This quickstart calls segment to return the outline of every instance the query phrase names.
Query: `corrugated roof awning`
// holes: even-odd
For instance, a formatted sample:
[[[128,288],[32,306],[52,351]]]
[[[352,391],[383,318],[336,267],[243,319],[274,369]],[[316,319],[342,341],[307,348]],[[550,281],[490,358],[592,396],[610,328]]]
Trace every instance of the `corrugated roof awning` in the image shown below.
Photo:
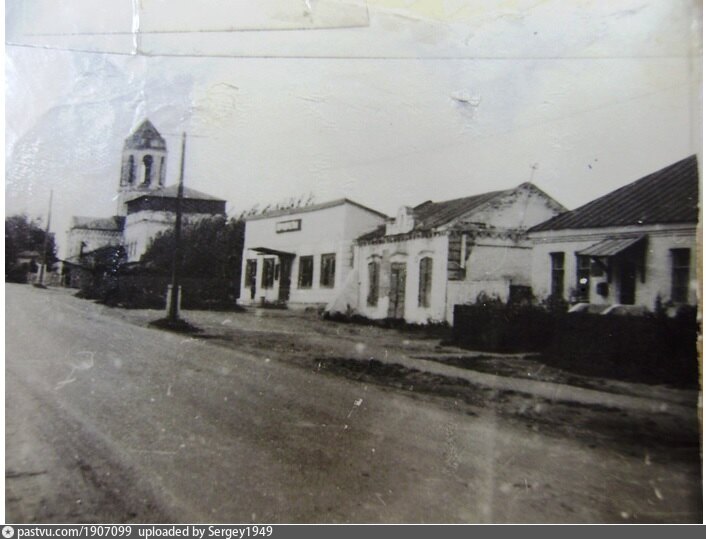
[[[598,257],[609,257],[614,256],[622,252],[645,239],[644,235],[643,235],[624,238],[609,238],[576,253],[576,255]]]
[[[286,252],[270,248],[264,247],[257,247],[253,248],[250,248],[250,250],[255,251],[259,253],[278,256],[283,257],[296,257],[295,253]]]

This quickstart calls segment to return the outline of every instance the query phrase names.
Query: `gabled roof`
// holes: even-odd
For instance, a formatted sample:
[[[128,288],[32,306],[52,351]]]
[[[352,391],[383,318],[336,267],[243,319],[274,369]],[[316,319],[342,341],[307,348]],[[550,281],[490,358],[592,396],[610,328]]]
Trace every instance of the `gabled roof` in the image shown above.
[[[245,221],[250,221],[270,218],[297,214],[325,209],[342,205],[349,204],[363,210],[387,219],[387,215],[346,198],[342,198],[326,202],[300,207],[269,211],[262,214],[246,217]]]
[[[565,208],[529,181],[512,188],[488,192],[476,195],[438,202],[427,201],[413,208],[414,226],[411,232],[430,231],[446,225],[483,207],[494,200],[521,190],[527,190],[544,196],[549,204],[557,211],[564,211]],[[380,226],[374,230],[357,238],[357,241],[363,241],[372,240],[386,236],[386,226]]]
[[[128,201],[128,205],[132,202],[146,197],[165,198],[176,198],[178,194],[178,185],[171,185],[166,187],[161,187],[156,189],[152,189],[136,196]],[[223,200],[202,192],[186,187],[184,187],[183,198],[185,199],[198,200],[210,200],[223,202]]]
[[[78,216],[73,216],[71,223],[71,229],[78,229],[95,230],[120,232],[123,230],[125,218],[121,216],[114,216],[107,218],[88,217]]]
[[[515,189],[510,190],[494,191],[472,196],[455,199],[439,202],[434,202],[428,201],[413,208],[415,220],[415,229],[431,229],[448,223],[453,220],[466,214],[488,202],[498,196]]]
[[[141,150],[144,149],[153,149],[166,150],[166,143],[164,139],[150,121],[146,118],[125,141],[125,149]]]
[[[697,157],[693,155],[590,202],[574,210],[566,212],[531,228],[529,232],[568,229],[597,228],[615,226],[680,223],[698,223],[699,186]]]

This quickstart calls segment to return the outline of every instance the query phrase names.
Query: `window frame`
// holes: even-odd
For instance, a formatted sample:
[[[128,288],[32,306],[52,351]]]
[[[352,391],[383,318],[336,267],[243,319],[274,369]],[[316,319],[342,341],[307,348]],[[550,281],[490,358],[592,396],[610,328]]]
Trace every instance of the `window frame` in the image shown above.
[[[367,306],[371,307],[375,307],[378,305],[380,285],[380,262],[377,260],[373,260],[368,263],[368,283]]]
[[[429,308],[431,305],[431,298],[433,270],[433,257],[429,256],[425,256],[419,260],[419,276],[418,299],[418,307],[425,308]]]
[[[670,249],[671,263],[671,281],[670,298],[675,303],[687,303],[689,298],[689,285],[691,269],[691,248],[674,248]],[[685,259],[678,260],[681,255]]]
[[[562,298],[563,300],[565,289],[565,278],[566,258],[564,252],[550,252],[550,296],[556,298]],[[560,268],[557,262],[561,261]]]
[[[335,288],[336,268],[336,253],[325,253],[320,255],[320,276],[319,283],[321,288]]]
[[[592,261],[590,256],[586,255],[580,255],[576,254],[576,300],[579,302],[590,302],[591,275]],[[582,277],[586,279],[586,284],[582,286],[581,281]]]
[[[299,263],[298,272],[297,285],[299,289],[311,289],[313,286],[314,262],[314,255],[305,255],[299,257]],[[303,270],[305,269],[305,261],[308,265],[308,284],[304,282],[305,275]]]

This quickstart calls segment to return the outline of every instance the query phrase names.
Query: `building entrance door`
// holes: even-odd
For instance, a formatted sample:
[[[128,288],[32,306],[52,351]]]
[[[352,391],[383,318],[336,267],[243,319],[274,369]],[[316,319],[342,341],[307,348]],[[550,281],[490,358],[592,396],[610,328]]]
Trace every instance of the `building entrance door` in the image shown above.
[[[249,289],[250,295],[250,299],[254,301],[256,293],[257,271],[257,260],[253,259],[249,259],[246,263],[246,283]]]
[[[288,256],[282,256],[280,259],[280,271],[279,292],[278,297],[279,301],[284,302],[288,301],[290,296],[292,261],[292,257]]]
[[[406,263],[391,263],[389,304],[388,311],[388,317],[395,319],[404,319],[406,272]]]

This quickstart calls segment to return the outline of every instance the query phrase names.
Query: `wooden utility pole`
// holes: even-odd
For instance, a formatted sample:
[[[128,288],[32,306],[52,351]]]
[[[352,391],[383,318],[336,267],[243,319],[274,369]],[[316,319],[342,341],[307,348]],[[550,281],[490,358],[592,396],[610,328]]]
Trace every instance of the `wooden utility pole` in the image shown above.
[[[179,319],[179,289],[181,258],[181,245],[182,203],[184,187],[184,171],[185,155],[186,133],[182,133],[182,145],[180,171],[176,203],[176,210],[174,234],[175,245],[173,255],[171,292],[168,316],[169,322],[176,323]]]
[[[39,284],[44,286],[45,269],[47,265],[47,252],[51,219],[52,205],[53,194],[53,190],[50,190],[49,204],[48,211],[47,221],[43,243],[42,264],[40,267]]]

